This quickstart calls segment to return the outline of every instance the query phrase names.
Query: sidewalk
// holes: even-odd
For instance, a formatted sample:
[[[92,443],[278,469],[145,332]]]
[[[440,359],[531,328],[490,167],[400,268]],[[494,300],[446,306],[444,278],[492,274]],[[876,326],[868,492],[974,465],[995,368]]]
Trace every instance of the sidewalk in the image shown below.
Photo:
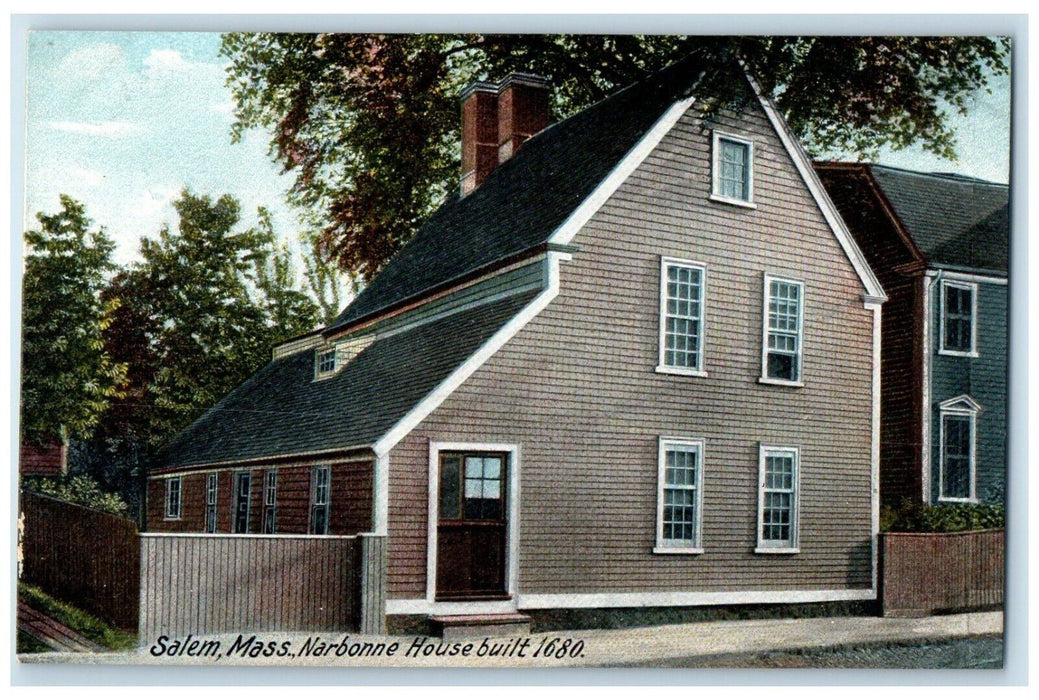
[[[461,647],[442,646],[437,638],[364,636],[340,633],[257,633],[264,649],[285,650],[287,655],[250,658],[239,642],[238,651],[230,653],[238,634],[183,638],[175,649],[170,639],[164,642],[166,654],[152,654],[157,640],[142,640],[143,647],[133,652],[97,654],[46,653],[20,656],[22,662],[39,663],[183,665],[208,664],[219,666],[256,665],[425,668],[441,666],[460,667],[570,667],[650,664],[666,667],[666,660],[705,658],[723,655],[860,645],[881,642],[928,641],[1002,633],[1002,612],[985,612],[910,619],[870,617],[853,617],[706,622],[615,630],[587,630],[533,634],[525,638],[474,639],[468,654],[463,656]],[[338,656],[321,643],[339,644],[347,636],[343,655]],[[214,651],[209,657],[195,658],[187,654]],[[564,658],[554,658],[568,638]],[[208,647],[190,647],[190,641],[209,643]],[[550,659],[542,652],[549,647],[555,652]],[[394,642],[398,645],[392,656],[387,651]],[[437,651],[449,653],[454,649],[456,656],[437,655]],[[370,655],[374,649],[382,650],[378,656]],[[542,653],[533,657],[540,645]]]

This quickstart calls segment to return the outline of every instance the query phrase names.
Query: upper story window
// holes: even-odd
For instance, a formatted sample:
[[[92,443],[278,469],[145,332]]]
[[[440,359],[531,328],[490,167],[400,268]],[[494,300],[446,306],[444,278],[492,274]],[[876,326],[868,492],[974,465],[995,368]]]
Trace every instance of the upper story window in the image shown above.
[[[172,477],[165,480],[165,519],[169,520],[181,518],[182,489],[182,477]]]
[[[976,356],[976,319],[977,285],[973,283],[947,280],[942,280],[940,291],[940,350],[942,354],[969,356]]]
[[[762,382],[800,386],[802,382],[802,362],[803,284],[798,281],[776,278],[765,274],[764,289],[764,333],[762,359]]]
[[[759,451],[759,509],[757,553],[795,553],[798,549],[798,513],[799,449],[792,447],[780,447],[761,445]]]
[[[315,377],[319,379],[334,374],[337,368],[337,348],[322,350],[318,350],[316,356]]]
[[[719,201],[746,206],[753,206],[753,159],[754,147],[751,141],[715,130],[713,136],[712,199]]]
[[[940,420],[939,501],[972,502],[976,500],[976,418],[981,409],[980,405],[968,396],[962,396],[942,402],[939,406]]]
[[[657,530],[655,553],[702,553],[701,536],[703,465],[703,440],[661,438],[659,442]]]
[[[663,257],[661,271],[659,362],[657,371],[672,373],[703,375],[704,317],[704,304],[706,280],[706,267],[699,263]]]

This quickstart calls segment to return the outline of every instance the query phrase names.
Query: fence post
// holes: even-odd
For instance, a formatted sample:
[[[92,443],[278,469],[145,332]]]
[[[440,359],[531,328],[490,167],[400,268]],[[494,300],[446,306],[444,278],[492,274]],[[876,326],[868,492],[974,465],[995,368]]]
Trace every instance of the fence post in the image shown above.
[[[387,536],[366,533],[360,535],[361,547],[359,633],[364,634],[382,635],[386,633],[385,614],[386,584],[386,558]]]

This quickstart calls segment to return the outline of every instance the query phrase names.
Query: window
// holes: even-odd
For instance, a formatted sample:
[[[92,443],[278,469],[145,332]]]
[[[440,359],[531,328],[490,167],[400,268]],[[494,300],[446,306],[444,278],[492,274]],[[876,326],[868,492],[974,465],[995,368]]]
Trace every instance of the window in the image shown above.
[[[759,516],[757,553],[796,553],[798,549],[798,506],[799,452],[797,448],[768,446],[762,445],[760,449],[759,470]]]
[[[803,286],[801,282],[775,278],[765,275],[764,331],[761,382],[801,386],[803,295]]]
[[[939,501],[972,502],[976,500],[975,486],[976,448],[976,417],[981,408],[973,399],[964,395],[939,404],[940,427],[939,444],[940,453],[939,490]]]
[[[205,513],[205,531],[208,533],[215,533],[217,528],[217,510],[218,488],[218,473],[209,473],[206,478]]]
[[[670,373],[703,375],[704,309],[706,270],[703,264],[669,258],[662,258],[661,281],[659,360],[657,371]]]
[[[957,282],[941,280],[941,307],[940,352],[944,354],[957,355],[976,356],[976,304],[977,286],[972,283]]]
[[[337,351],[335,347],[327,350],[320,350],[316,351],[315,376],[316,379],[326,378],[334,374],[337,368]]]
[[[182,481],[181,477],[172,477],[165,480],[165,519],[170,520],[181,519],[181,511]]]
[[[232,532],[238,534],[244,534],[249,532],[249,526],[251,491],[251,472],[237,472],[234,476],[234,487],[232,521]]]
[[[701,553],[701,528],[703,465],[703,441],[665,438],[659,440],[658,465],[658,502],[657,531],[655,553]]]
[[[328,534],[328,512],[330,481],[330,468],[326,466],[317,466],[312,469],[309,533],[314,534]]]
[[[277,493],[278,475],[276,470],[270,470],[265,473],[264,482],[264,503],[263,526],[263,534],[272,534],[276,532],[276,513]]]
[[[440,520],[462,520],[501,521],[505,519],[504,496],[504,483],[507,459],[505,454],[478,454],[442,453],[440,462],[439,477],[440,483],[438,516]]]
[[[713,135],[713,170],[711,199],[724,202],[746,206],[753,206],[753,142],[716,131]]]

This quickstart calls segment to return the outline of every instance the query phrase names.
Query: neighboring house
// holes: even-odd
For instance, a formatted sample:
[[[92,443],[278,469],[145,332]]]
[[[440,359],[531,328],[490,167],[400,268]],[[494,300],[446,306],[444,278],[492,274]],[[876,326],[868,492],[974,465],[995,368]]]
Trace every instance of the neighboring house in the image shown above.
[[[462,186],[330,326],[276,347],[273,361],[176,437],[149,478],[149,530],[352,534],[366,531],[386,536],[387,614],[484,613],[520,610],[865,600],[875,598],[878,516],[880,285],[827,198],[807,157],[769,100],[756,99],[752,83],[740,77],[750,99],[738,113],[721,112],[705,123],[697,109],[694,74],[680,63],[549,127],[549,89],[542,79],[514,74],[499,85],[478,82],[463,94]]]
[[[24,477],[60,477],[67,474],[67,445],[61,438],[56,438],[39,445],[32,442],[21,442],[19,452],[19,476]]]
[[[905,499],[926,503],[1003,502],[1006,482],[1007,388],[1007,288],[1009,228],[1008,186],[955,175],[915,172],[875,165],[851,163],[816,163],[816,169],[891,300],[884,307],[882,358],[881,496],[884,503],[896,507]]]

